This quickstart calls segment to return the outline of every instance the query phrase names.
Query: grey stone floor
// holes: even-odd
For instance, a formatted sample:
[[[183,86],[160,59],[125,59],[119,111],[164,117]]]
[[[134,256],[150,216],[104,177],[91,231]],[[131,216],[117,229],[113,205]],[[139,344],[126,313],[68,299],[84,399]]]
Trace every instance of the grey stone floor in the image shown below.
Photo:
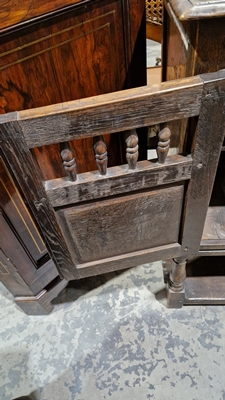
[[[224,367],[225,329],[225,306],[207,306],[185,307],[179,310],[172,310],[165,307],[165,294],[161,262],[151,264],[141,266],[119,273],[113,273],[72,283],[54,300],[55,306],[54,311],[48,316],[27,316],[20,311],[14,303],[11,295],[2,285],[0,292],[0,358],[0,400],[10,400],[18,396],[32,394],[34,399],[47,400],[85,400],[110,399],[114,400],[133,399],[182,400],[225,399]]]

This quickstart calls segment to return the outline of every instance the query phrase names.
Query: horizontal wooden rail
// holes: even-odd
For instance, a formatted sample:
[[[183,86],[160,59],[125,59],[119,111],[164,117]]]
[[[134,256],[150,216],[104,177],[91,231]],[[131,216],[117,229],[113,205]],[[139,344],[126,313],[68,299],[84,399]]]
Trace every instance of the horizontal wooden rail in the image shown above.
[[[29,148],[33,148],[54,143],[58,143],[70,140],[128,130],[144,126],[148,126],[172,120],[194,116],[199,114],[203,83],[202,79],[198,76],[149,86],[126,90],[93,97],[39,108],[12,113],[6,116],[0,117],[0,122],[18,121],[26,142]]]
[[[190,178],[191,174],[192,162],[191,158],[178,155],[168,156],[165,164],[161,165],[155,162],[145,161],[138,162],[136,170],[129,170],[127,165],[113,167],[109,168],[107,176],[100,176],[98,171],[79,174],[76,182],[69,181],[68,178],[61,178],[48,181],[45,182],[45,189],[51,204],[55,207],[65,206],[71,204],[75,204],[82,201],[88,201],[96,199],[115,195],[153,187],[161,185],[171,184],[177,182],[181,182]]]

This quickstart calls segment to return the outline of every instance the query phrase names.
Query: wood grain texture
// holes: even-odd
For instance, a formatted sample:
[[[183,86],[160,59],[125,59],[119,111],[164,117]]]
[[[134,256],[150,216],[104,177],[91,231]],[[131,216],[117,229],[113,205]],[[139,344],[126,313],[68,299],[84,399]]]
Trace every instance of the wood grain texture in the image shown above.
[[[67,142],[65,142],[60,144],[60,155],[62,160],[63,166],[69,177],[71,181],[76,181],[77,177],[76,172],[77,172],[76,163],[73,152]]]
[[[183,198],[183,185],[148,192],[126,195],[118,198],[114,198],[86,204],[57,211],[57,217],[64,235],[67,239],[71,254],[76,265],[128,253],[138,251],[168,244],[177,243],[178,239]]]
[[[57,223],[53,209],[50,205],[45,197],[45,193],[37,167],[24,141],[18,124],[14,123],[7,123],[9,124],[0,127],[1,134],[0,139],[0,144],[2,147],[4,142],[4,153],[12,168],[14,174],[21,189],[34,216],[38,222],[41,231],[47,248],[61,275],[69,280],[73,277],[77,277],[77,273],[73,268],[73,264],[68,250]]]
[[[224,136],[225,126],[225,115],[222,111],[225,106],[225,83],[220,81],[212,83],[210,75],[205,75],[205,81],[202,102],[195,139],[193,146],[193,165],[192,174],[188,188],[187,193],[184,215],[184,227],[182,237],[182,245],[184,253],[184,257],[189,258],[196,255],[199,249],[204,225],[216,172]]]
[[[99,136],[94,138],[94,144],[93,149],[94,147],[95,158],[96,164],[99,170],[100,175],[106,175],[107,171],[108,158],[107,147],[102,137],[103,136]]]
[[[103,273],[108,272],[119,270],[132,267],[143,264],[156,261],[163,259],[171,258],[174,256],[179,256],[181,253],[181,247],[178,243],[161,246],[153,248],[141,251],[133,252],[129,252],[129,254],[122,255],[93,262],[82,264],[77,266],[79,271],[80,277],[84,277],[91,276]]]
[[[9,30],[6,34],[0,33],[0,113],[43,106],[72,100],[142,85],[146,84],[145,39],[145,33],[142,28],[145,5],[144,0],[138,2],[131,0],[118,0],[108,1],[95,1],[69,2],[73,5],[68,9],[59,1],[46,4],[47,8],[60,8],[56,14],[46,15],[40,22],[31,23],[18,31]],[[61,166],[58,145],[40,147],[33,150],[44,179],[52,179],[67,175]],[[95,163],[91,146],[91,138],[75,143],[69,143],[77,161],[78,172],[85,172],[94,168]],[[120,164],[124,162],[119,136],[116,132],[110,137],[104,138],[108,148],[110,166]],[[42,15],[43,1],[37,4],[32,1],[26,1],[22,6],[20,1],[20,9],[32,13],[33,6]],[[133,38],[125,45],[128,33]],[[17,6],[11,0],[12,10]],[[143,150],[146,156],[146,142]],[[124,5],[125,1],[127,3],[125,12]]]
[[[136,168],[139,152],[139,147],[138,143],[139,141],[137,133],[135,129],[125,133],[126,151],[126,157],[128,164],[129,169],[134,169]]]
[[[225,250],[225,233],[224,229],[225,223],[225,211],[223,206],[218,206],[216,207],[209,207],[207,213],[203,232],[200,247],[200,251],[219,250]]]
[[[172,184],[176,182],[178,183],[182,181],[190,179],[191,174],[192,162],[191,158],[188,158],[178,155],[169,156],[165,165],[159,165],[156,163],[148,161],[142,161],[137,163],[137,168],[135,171],[129,170],[127,165],[109,168],[106,176],[99,177],[98,171],[78,175],[78,179],[75,183],[71,183],[68,179],[58,179],[45,182],[45,187],[47,195],[51,203],[55,207],[59,207],[84,201],[88,201],[115,195],[126,193],[131,193],[138,190],[142,190],[162,185]]]
[[[224,207],[220,206],[221,207],[209,207],[207,213],[205,224],[202,236],[202,240],[206,241],[207,240],[214,240],[219,239],[225,240],[225,229],[224,231],[225,223],[225,211]]]
[[[0,21],[0,30],[4,30],[15,25],[21,24],[23,22],[31,20],[38,18],[44,14],[51,13],[56,10],[64,7],[78,2],[80,0],[50,0],[47,2],[43,0],[36,1],[32,0],[21,1],[10,0],[1,4]]]
[[[225,286],[225,276],[208,276],[204,277],[200,276],[201,277],[191,277],[186,279],[185,284],[185,296],[184,305],[214,305],[225,304],[224,288]]]
[[[202,82],[200,77],[193,77],[179,81],[167,82],[157,85],[149,86],[117,92],[117,94],[108,94],[51,106],[43,107],[39,109],[23,111],[18,112],[17,119],[29,148],[70,140],[105,134],[142,127],[172,120],[198,115],[199,111],[202,89]],[[185,96],[182,95],[185,89]]]
[[[167,155],[169,151],[170,145],[171,130],[167,127],[162,128],[158,134],[158,143],[156,151],[157,153],[158,158],[158,162],[161,164],[164,164],[166,160]]]

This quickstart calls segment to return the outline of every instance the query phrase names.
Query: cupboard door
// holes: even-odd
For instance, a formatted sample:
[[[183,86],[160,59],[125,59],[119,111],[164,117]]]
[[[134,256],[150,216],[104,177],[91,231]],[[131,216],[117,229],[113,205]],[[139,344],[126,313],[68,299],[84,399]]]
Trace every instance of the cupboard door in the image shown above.
[[[140,40],[140,28],[143,24],[143,6],[137,5],[137,13],[134,15],[134,5],[132,1],[127,4],[121,0],[106,1],[101,1],[78,4],[68,11],[64,10],[52,17],[46,17],[40,21],[29,25],[17,31],[1,34],[0,75],[1,82],[0,91],[0,113],[37,107],[116,91],[132,86],[129,76],[133,78],[133,86],[146,83],[143,73],[145,69],[145,56],[138,67],[133,57],[134,47]],[[40,167],[44,179],[52,179],[66,175],[61,163],[59,145],[35,149],[34,153],[40,166],[44,164],[44,168]],[[78,172],[83,172],[95,169],[95,164],[91,139],[87,139],[83,142],[79,141],[70,144],[77,161]],[[105,138],[109,152],[110,165],[117,165],[123,162],[123,148],[117,133]],[[132,28],[130,17],[134,22],[134,28]]]

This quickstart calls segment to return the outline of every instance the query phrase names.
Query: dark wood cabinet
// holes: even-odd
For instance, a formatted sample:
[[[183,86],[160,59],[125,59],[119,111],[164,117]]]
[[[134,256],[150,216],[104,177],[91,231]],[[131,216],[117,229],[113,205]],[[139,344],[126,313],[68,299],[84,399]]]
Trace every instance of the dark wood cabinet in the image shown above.
[[[59,1],[39,2],[28,0],[22,3],[10,1],[2,6],[0,13],[0,109],[1,114],[44,106],[144,85],[146,84],[145,15],[145,2],[131,0]],[[4,154],[2,148],[0,168],[1,186],[0,202],[1,208],[1,231],[5,233],[1,240],[2,256],[1,261],[2,281],[19,301],[22,308],[29,313],[49,312],[49,301],[66,282],[61,280],[56,284],[58,273],[43,243],[38,223],[28,206]],[[60,155],[60,144],[45,146],[37,147],[32,150],[44,180],[66,176]],[[96,168],[93,150],[93,139],[88,139],[68,142],[77,160],[77,171],[81,173]],[[124,146],[121,142],[119,133],[103,136],[107,146],[110,166],[123,164],[125,155]],[[140,138],[143,142],[140,148],[143,155],[146,151],[145,134]],[[39,294],[48,287],[41,301]]]

